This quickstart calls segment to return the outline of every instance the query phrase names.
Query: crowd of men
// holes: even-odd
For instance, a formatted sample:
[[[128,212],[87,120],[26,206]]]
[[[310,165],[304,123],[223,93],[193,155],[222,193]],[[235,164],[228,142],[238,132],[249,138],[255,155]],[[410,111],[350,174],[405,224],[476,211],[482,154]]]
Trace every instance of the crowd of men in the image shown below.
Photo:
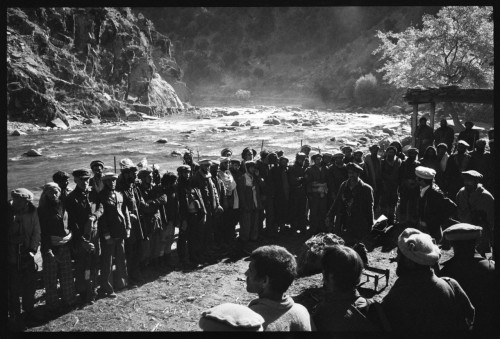
[[[127,158],[120,160],[120,173],[105,171],[105,164],[99,160],[92,161],[89,167],[75,170],[70,174],[62,171],[53,174],[53,181],[45,185],[37,208],[33,203],[33,193],[25,188],[13,189],[9,206],[9,315],[14,320],[21,316],[20,297],[25,319],[34,318],[35,270],[34,257],[40,246],[43,262],[43,277],[48,312],[57,313],[63,307],[70,308],[77,304],[93,303],[99,297],[115,298],[118,290],[135,287],[144,282],[143,271],[149,267],[158,269],[172,264],[172,245],[178,228],[177,248],[178,264],[191,269],[210,263],[224,255],[239,252],[253,256],[272,256],[268,253],[255,254],[253,243],[263,237],[275,239],[282,234],[304,234],[311,236],[321,232],[332,232],[343,238],[347,246],[356,247],[365,265],[367,261],[365,243],[377,215],[386,214],[390,224],[398,223],[432,238],[435,243],[441,244],[444,229],[459,222],[471,224],[479,228],[477,246],[478,255],[483,257],[492,252],[494,223],[493,172],[493,129],[488,133],[489,140],[480,139],[469,121],[452,149],[454,135],[444,120],[434,133],[423,117],[415,133],[417,147],[403,147],[397,140],[382,152],[378,144],[371,145],[367,155],[346,145],[338,153],[315,152],[306,144],[299,149],[292,164],[282,151],[261,150],[259,157],[254,149],[244,147],[239,160],[228,147],[222,150],[220,159],[195,161],[191,152],[186,152],[176,173],[168,172],[161,174],[157,165],[137,164]],[[276,300],[288,289],[288,282],[282,282],[278,291],[271,287],[270,295]],[[71,192],[68,187],[71,176],[77,186]],[[302,315],[290,315],[291,318],[305,318],[303,310],[296,310]],[[277,323],[275,329],[294,329]],[[300,328],[308,329],[305,319]],[[236,228],[239,223],[239,231],[236,239]]]

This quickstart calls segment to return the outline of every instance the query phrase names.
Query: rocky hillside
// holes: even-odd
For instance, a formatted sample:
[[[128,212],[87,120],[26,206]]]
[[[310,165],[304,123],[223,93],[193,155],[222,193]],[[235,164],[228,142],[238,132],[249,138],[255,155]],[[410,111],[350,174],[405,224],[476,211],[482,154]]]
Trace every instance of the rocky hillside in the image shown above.
[[[20,121],[66,128],[73,123],[94,122],[98,119],[111,120],[129,118],[141,119],[141,114],[156,115],[170,114],[184,108],[183,102],[176,93],[176,88],[181,94],[187,90],[180,80],[181,70],[173,58],[169,37],[156,31],[152,22],[141,15],[136,16],[129,8],[87,8],[7,8],[7,117],[8,121]]]
[[[183,70],[183,79],[199,99],[210,98],[223,101],[240,89],[251,91],[253,101],[266,103],[265,98],[281,98],[288,104],[311,102],[312,106],[316,103],[326,104],[330,107],[353,103],[353,88],[355,81],[365,74],[373,73],[382,84],[381,75],[375,71],[382,65],[372,53],[380,43],[375,36],[377,30],[403,32],[408,26],[421,24],[423,13],[436,14],[440,7],[333,7],[217,7],[133,8],[134,13],[142,13],[153,21],[157,29],[171,38],[177,61]],[[390,106],[401,103],[390,98],[400,99],[401,94],[386,86],[382,86],[384,99],[379,101]]]

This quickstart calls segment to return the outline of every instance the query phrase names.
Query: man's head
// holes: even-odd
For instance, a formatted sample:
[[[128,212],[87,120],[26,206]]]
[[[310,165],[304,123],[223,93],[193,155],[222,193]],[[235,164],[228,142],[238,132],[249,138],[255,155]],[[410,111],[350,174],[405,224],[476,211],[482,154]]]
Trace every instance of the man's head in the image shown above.
[[[130,159],[126,158],[125,158],[121,160],[120,161],[120,169],[124,179],[126,183],[134,183],[137,177],[137,172],[138,168],[137,167]]]
[[[256,163],[252,160],[245,162],[245,167],[248,173],[252,175],[255,174],[256,168]]]
[[[111,190],[115,190],[116,188],[116,181],[118,177],[118,175],[113,172],[107,172],[103,174],[102,179],[104,185],[107,189]]]
[[[401,276],[408,272],[423,270],[428,270],[439,261],[441,255],[439,247],[434,242],[430,235],[413,228],[406,228],[400,235],[398,239],[398,259],[397,257],[398,266],[396,272],[399,276]]]
[[[467,121],[464,123],[466,130],[471,130],[473,128],[474,124],[472,121]]]
[[[421,126],[425,126],[427,121],[428,120],[424,117],[421,117],[419,120],[420,127]]]
[[[353,155],[355,162],[360,163],[364,160],[362,158],[363,155],[363,151],[359,150],[357,150],[353,152]]]
[[[238,171],[240,167],[241,163],[241,161],[237,159],[231,159],[230,162],[230,169],[232,169],[234,171]]]
[[[460,223],[449,227],[443,231],[443,237],[448,240],[453,248],[455,256],[460,255],[467,255],[473,257],[475,251],[476,241],[480,238],[482,231],[482,227],[476,226],[466,223]]]
[[[407,152],[408,156],[408,158],[412,160],[413,162],[418,156],[418,154],[419,152],[417,148],[409,148]]]
[[[42,194],[40,200],[41,205],[47,203],[51,205],[56,205],[60,203],[61,189],[55,182],[49,182],[43,186],[43,189]]]
[[[308,157],[312,149],[311,146],[307,145],[303,145],[300,150],[300,152],[304,153]]]
[[[343,152],[346,158],[347,156],[347,158],[352,156],[352,147],[348,146],[344,146],[343,148],[342,146],[341,152],[342,150],[342,154]]]
[[[242,158],[244,161],[248,161],[253,159],[253,154],[251,149],[247,147],[243,149],[242,154]]]
[[[395,146],[389,146],[386,150],[386,156],[388,160],[393,161],[395,157],[397,151]]]
[[[219,169],[220,163],[218,160],[212,160],[211,162],[210,169],[210,173],[213,175],[211,176],[216,176]]]
[[[178,178],[176,174],[172,172],[167,172],[162,176],[161,180],[161,184],[162,188],[169,188],[175,185],[177,181],[177,177]]]
[[[153,179],[153,172],[151,168],[149,167],[147,167],[140,170],[137,175],[137,178],[141,180],[141,185],[148,188],[151,186]]]
[[[233,154],[232,150],[228,148],[224,148],[221,152],[221,157],[224,157],[231,158],[232,154]]]
[[[279,166],[283,168],[286,168],[288,166],[289,160],[287,157],[283,156],[279,158]]]
[[[295,160],[295,164],[297,164],[301,166],[303,166],[306,156],[306,154],[301,152],[298,152],[296,155]]]
[[[337,288],[339,291],[346,292],[353,291],[360,281],[361,274],[363,269],[363,262],[358,253],[351,248],[343,245],[336,245],[332,246],[328,246],[325,248],[323,256],[321,260],[323,272],[323,281],[327,291],[331,291]]]
[[[436,170],[426,167],[422,166],[418,166],[415,170],[416,180],[417,184],[422,188],[432,184],[433,181],[436,174]]]
[[[259,296],[271,293],[276,295],[285,293],[295,278],[297,273],[297,266],[295,258],[290,252],[281,246],[273,245],[259,247],[253,251],[250,257],[249,269],[245,272],[247,287],[247,291],[251,293],[257,293]]]
[[[437,157],[440,159],[447,153],[448,148],[446,144],[445,143],[441,143],[436,146]]]
[[[187,181],[189,178],[191,174],[191,167],[187,165],[182,165],[177,168],[177,172],[180,180],[182,177],[182,180]]]
[[[479,183],[483,177],[480,173],[474,170],[468,170],[470,171],[466,171],[462,172],[462,175],[464,183],[465,190],[469,193],[476,190],[478,186]]]
[[[332,154],[328,152],[324,152],[323,155],[323,163],[328,164],[330,164],[331,163],[333,158],[333,154]]]
[[[457,143],[456,149],[458,154],[464,154],[469,146],[469,144],[465,141],[463,140],[459,140]]]
[[[88,190],[89,185],[89,181],[91,176],[91,172],[86,169],[77,169],[72,172],[73,177],[77,187],[84,191]]]
[[[53,176],[53,181],[62,189],[60,190],[65,190],[69,184],[69,180],[70,176],[69,173],[62,171],[57,171]]]
[[[219,160],[220,164],[219,167],[221,171],[225,171],[229,169],[230,159],[229,157],[221,157]]]
[[[437,153],[435,148],[432,146],[428,146],[425,151],[424,154],[424,159],[435,159],[437,157]]]
[[[14,211],[21,211],[28,206],[28,204],[32,203],[34,196],[34,194],[30,191],[25,188],[18,188],[11,191],[12,203],[12,207]]]
[[[205,174],[208,174],[209,172],[210,167],[212,164],[211,160],[207,159],[202,159],[204,160],[199,161],[200,170]]]
[[[343,153],[340,152],[333,155],[334,164],[338,166],[342,165],[344,157],[345,157]]]
[[[319,166],[317,167],[321,166],[322,156],[321,154],[317,153],[318,154],[314,154],[311,158],[314,163],[314,165]]]
[[[274,152],[270,152],[267,157],[267,163],[270,165],[274,165],[278,164],[278,157],[276,153]]]
[[[356,183],[359,181],[359,177],[362,172],[363,172],[363,168],[357,164],[352,162],[351,162],[346,165],[346,166],[348,177],[349,182],[352,184]]]
[[[95,160],[90,163],[90,167],[93,173],[96,178],[101,178],[104,168],[104,164],[102,161],[98,160]]]
[[[376,157],[380,148],[381,147],[377,144],[374,144],[369,147],[369,150],[372,157]]]
[[[193,159],[192,152],[188,151],[186,151],[185,153],[184,151],[183,157],[184,163],[188,165],[192,165],[193,163]]]
[[[444,128],[445,127],[447,127],[448,123],[447,125],[447,120],[445,119],[441,119],[440,124],[440,126]]]
[[[484,153],[484,152],[486,148],[486,139],[480,139],[478,140],[477,140],[475,145],[476,149],[479,153]]]
[[[402,144],[398,141],[397,140],[392,142],[391,142],[389,146],[395,147],[396,151],[396,153],[398,153],[402,151]]]

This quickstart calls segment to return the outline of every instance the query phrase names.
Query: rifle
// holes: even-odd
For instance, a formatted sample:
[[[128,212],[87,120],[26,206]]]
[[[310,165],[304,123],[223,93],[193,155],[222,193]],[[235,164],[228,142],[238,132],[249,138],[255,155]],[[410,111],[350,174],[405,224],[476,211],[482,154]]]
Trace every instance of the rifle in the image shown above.
[[[197,149],[197,156],[198,161],[199,163],[200,159],[199,149]]]
[[[116,156],[114,156],[114,171],[116,175]]]
[[[262,152],[264,144],[264,140],[262,140],[261,147],[261,152]]]

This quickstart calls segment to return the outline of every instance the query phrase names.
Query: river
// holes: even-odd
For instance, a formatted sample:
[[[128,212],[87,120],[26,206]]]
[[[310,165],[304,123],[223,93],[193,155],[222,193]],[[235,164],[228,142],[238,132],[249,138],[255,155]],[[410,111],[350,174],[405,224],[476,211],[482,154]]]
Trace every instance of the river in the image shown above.
[[[19,187],[25,187],[33,192],[37,204],[43,184],[52,181],[52,175],[59,170],[71,173],[75,169],[84,167],[88,168],[91,161],[98,159],[113,169],[115,156],[118,168],[120,159],[127,157],[137,163],[145,157],[149,164],[159,164],[161,173],[167,170],[174,171],[182,162],[182,157],[171,155],[172,151],[182,152],[188,147],[194,150],[194,157],[206,158],[217,159],[220,155],[220,150],[225,147],[232,147],[235,157],[239,158],[243,148],[249,146],[259,151],[264,140],[264,148],[281,149],[292,159],[302,141],[323,150],[340,147],[342,143],[330,141],[331,137],[350,139],[359,137],[376,126],[391,124],[401,126],[401,120],[391,116],[364,114],[321,112],[306,110],[293,112],[274,107],[260,108],[225,107],[220,109],[230,112],[237,111],[238,115],[206,119],[198,114],[185,114],[170,116],[157,120],[108,124],[88,125],[75,129],[48,131],[16,137],[7,136],[7,184],[8,192]],[[306,127],[290,122],[275,126],[263,125],[263,121],[271,115],[281,119],[313,118],[322,121],[318,126]],[[229,126],[235,121],[243,123],[249,121],[252,126],[238,127],[234,130],[222,131],[216,127]],[[43,155],[38,157],[28,157],[22,154],[31,149],[38,149]],[[169,141],[164,144],[155,142],[162,137]],[[70,178],[70,189],[76,185]]]

